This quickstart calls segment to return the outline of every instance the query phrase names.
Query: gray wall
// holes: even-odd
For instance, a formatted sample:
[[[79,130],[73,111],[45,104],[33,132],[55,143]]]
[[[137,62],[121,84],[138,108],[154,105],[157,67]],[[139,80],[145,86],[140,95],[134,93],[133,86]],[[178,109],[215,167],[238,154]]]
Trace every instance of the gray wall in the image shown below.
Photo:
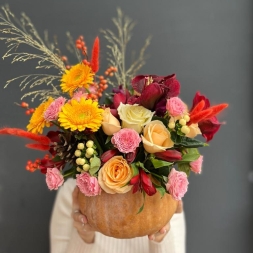
[[[253,189],[250,157],[252,153],[252,101],[252,55],[253,51],[252,10],[253,0],[196,0],[186,1],[156,0],[120,1],[112,0],[102,1],[60,0],[28,1],[6,0],[10,5],[14,13],[27,12],[40,33],[47,28],[51,35],[57,34],[60,44],[65,45],[65,31],[71,31],[74,37],[83,34],[88,44],[92,42],[101,27],[112,27],[111,18],[116,15],[116,7],[120,6],[129,16],[138,21],[131,47],[138,49],[147,35],[154,35],[149,51],[150,58],[141,73],[153,73],[163,75],[176,72],[182,85],[181,97],[190,104],[196,90],[199,90],[210,98],[213,103],[227,102],[231,105],[221,118],[227,123],[215,137],[210,146],[201,151],[205,156],[203,172],[201,176],[191,176],[189,190],[184,200],[187,223],[187,253],[236,253],[240,252],[249,253],[253,251],[252,239],[253,225],[252,215],[253,209],[252,193]],[[0,137],[0,253],[48,253],[48,225],[55,192],[50,192],[45,185],[44,178],[39,172],[32,174],[25,171],[25,164],[28,159],[40,157],[40,153],[23,148],[26,141],[10,137]],[[0,126],[25,127],[28,119],[12,102],[19,102],[20,94],[17,85],[13,85],[6,89],[0,91]],[[0,61],[0,78],[2,87],[9,78],[34,71],[32,64],[10,65],[9,60]],[[0,56],[6,51],[5,45],[0,43]],[[101,60],[105,63],[105,50],[102,50]]]

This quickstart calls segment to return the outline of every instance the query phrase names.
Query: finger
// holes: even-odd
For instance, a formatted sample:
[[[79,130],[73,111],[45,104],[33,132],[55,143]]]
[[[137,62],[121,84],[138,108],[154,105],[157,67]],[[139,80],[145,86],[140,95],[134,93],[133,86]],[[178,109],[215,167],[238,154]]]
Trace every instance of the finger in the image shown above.
[[[179,200],[178,203],[177,208],[175,213],[182,213],[183,211],[183,204],[182,200]]]
[[[73,210],[72,214],[72,218],[73,218],[75,222],[78,222],[82,224],[86,224],[88,223],[87,219],[85,215],[81,214],[79,210]]]
[[[158,233],[152,234],[148,236],[149,240],[152,240],[157,242],[161,242],[168,232],[169,232],[170,228],[170,224],[169,223],[166,225],[157,232]]]

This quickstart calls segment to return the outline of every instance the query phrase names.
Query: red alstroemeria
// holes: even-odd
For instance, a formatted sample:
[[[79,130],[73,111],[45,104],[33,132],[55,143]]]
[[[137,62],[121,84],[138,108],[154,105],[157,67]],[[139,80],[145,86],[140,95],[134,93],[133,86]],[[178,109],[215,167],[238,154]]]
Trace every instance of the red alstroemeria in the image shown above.
[[[203,137],[208,141],[212,140],[212,139],[214,135],[219,129],[221,125],[221,123],[220,123],[215,115],[216,115],[228,106],[228,104],[223,104],[217,105],[210,107],[210,102],[208,98],[203,95],[200,94],[200,92],[197,92],[194,97],[193,102],[192,108],[190,112],[190,122],[188,122],[188,125],[192,123],[198,123],[198,125],[201,131]]]
[[[156,193],[156,189],[152,183],[152,182],[149,176],[141,169],[139,169],[139,174],[133,177],[130,181],[130,185],[133,185],[133,193],[137,192],[139,190],[143,190],[150,196],[154,195]]]
[[[55,167],[60,170],[65,164],[66,163],[62,160],[57,162],[55,162],[51,159],[47,158],[43,158],[40,163],[39,166],[39,170],[40,168],[41,173],[46,174],[47,172],[47,168],[53,168]]]
[[[100,158],[103,164],[104,163],[105,163],[109,160],[114,156],[118,155],[120,152],[119,153],[118,149],[111,149],[113,150],[109,150],[103,153]]]
[[[154,153],[155,157],[156,157],[163,160],[170,162],[179,161],[177,160],[182,160],[182,156],[181,152],[180,152],[176,150],[166,150],[166,151]]]

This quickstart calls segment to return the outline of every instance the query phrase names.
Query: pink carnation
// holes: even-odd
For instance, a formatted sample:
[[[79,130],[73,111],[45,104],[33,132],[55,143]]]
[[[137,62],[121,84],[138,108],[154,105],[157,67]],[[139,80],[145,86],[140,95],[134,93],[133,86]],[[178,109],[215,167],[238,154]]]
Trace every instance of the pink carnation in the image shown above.
[[[167,100],[166,108],[170,115],[174,117],[182,115],[186,110],[186,106],[185,105],[181,99],[177,97],[173,97]]]
[[[64,97],[60,97],[58,98],[52,102],[44,113],[44,119],[48,121],[53,121],[57,119],[58,117],[59,112],[60,112],[62,107],[64,104],[66,100]]]
[[[192,162],[190,162],[190,166],[192,171],[199,174],[201,173],[202,165],[203,161],[203,157],[201,154],[198,159]]]
[[[124,128],[117,132],[118,133],[113,134],[113,136],[111,140],[112,144],[121,152],[123,153],[127,153],[134,152],[137,147],[139,147],[139,143],[141,142],[141,139],[139,135],[135,130],[127,128]]]
[[[84,88],[79,88],[74,94],[72,98],[73,99],[77,100],[78,102],[82,99],[80,98],[85,98],[86,100],[88,93],[86,93]]]
[[[166,185],[166,187],[167,191],[171,194],[174,199],[179,200],[184,196],[187,191],[189,182],[188,181],[186,173],[184,172],[176,171],[173,167],[168,177],[168,181]]]
[[[80,174],[76,176],[76,183],[82,193],[86,196],[93,196],[100,195],[101,191],[101,189],[98,182],[97,178],[89,175],[90,174],[86,172],[81,174]]]
[[[47,185],[50,190],[56,190],[64,183],[64,179],[63,176],[60,171],[56,168],[47,168],[46,179],[46,181]]]

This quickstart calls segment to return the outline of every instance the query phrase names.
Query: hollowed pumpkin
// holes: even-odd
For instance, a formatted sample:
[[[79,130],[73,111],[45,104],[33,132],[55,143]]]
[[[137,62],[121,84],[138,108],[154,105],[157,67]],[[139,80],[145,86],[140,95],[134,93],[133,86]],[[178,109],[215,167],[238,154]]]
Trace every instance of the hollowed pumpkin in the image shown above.
[[[177,201],[172,199],[171,195],[167,194],[162,198],[159,192],[152,196],[146,195],[144,208],[142,212],[138,213],[138,212],[144,201],[142,193],[137,192],[133,195],[132,191],[124,194],[109,194],[102,191],[101,195],[91,197],[87,197],[79,191],[79,199],[80,209],[83,214],[86,215],[89,223],[95,230],[100,232],[105,235],[116,238],[131,238],[143,236],[155,233],[156,232],[169,222],[177,207]]]

